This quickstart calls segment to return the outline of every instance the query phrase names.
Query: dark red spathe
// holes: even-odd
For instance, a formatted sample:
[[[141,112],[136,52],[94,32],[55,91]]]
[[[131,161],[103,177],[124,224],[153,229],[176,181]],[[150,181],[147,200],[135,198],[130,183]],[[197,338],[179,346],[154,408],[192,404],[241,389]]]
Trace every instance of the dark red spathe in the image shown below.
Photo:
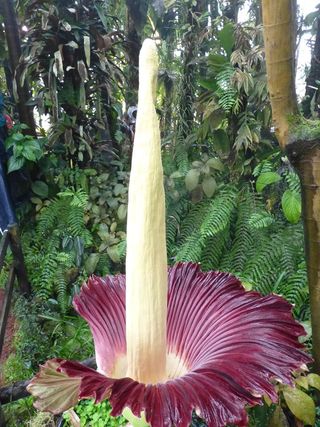
[[[286,383],[291,383],[291,372],[310,362],[311,358],[303,351],[303,347],[298,341],[298,337],[304,334],[304,329],[292,318],[291,305],[279,296],[273,295],[263,297],[256,292],[246,292],[236,278],[226,273],[213,272],[203,273],[198,265],[184,262],[169,269],[168,313],[167,322],[167,351],[182,360],[187,372],[176,378],[169,378],[165,383],[144,385],[129,378],[114,379],[109,377],[118,359],[125,356],[125,276],[91,278],[74,301],[75,308],[89,323],[94,338],[98,368],[101,374],[76,362],[56,360],[58,371],[78,380],[79,398],[92,397],[99,401],[109,397],[113,409],[112,414],[119,415],[128,406],[137,417],[144,410],[148,422],[154,427],[188,427],[191,421],[192,412],[195,408],[210,427],[224,427],[227,423],[243,426],[247,425],[245,405],[262,404],[262,395],[268,395],[274,402],[278,397],[270,380],[275,378]],[[58,407],[49,406],[52,412],[58,411]],[[32,381],[40,381],[41,373]]]

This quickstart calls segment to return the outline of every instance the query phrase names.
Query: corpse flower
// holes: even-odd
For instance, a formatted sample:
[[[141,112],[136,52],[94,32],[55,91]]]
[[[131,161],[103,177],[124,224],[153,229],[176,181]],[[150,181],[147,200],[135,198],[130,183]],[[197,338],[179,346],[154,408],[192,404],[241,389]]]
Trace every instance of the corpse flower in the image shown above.
[[[35,405],[39,410],[60,413],[76,405],[80,398],[93,398],[97,403],[108,398],[112,406],[112,415],[126,414],[133,425],[150,425],[154,427],[186,427],[190,424],[193,410],[197,411],[210,427],[224,427],[227,423],[246,427],[248,420],[244,406],[262,404],[264,395],[276,402],[277,394],[273,385],[275,380],[291,384],[291,371],[303,368],[311,360],[297,340],[305,331],[292,317],[290,304],[277,295],[263,296],[256,292],[246,292],[237,278],[226,273],[216,272],[202,272],[198,264],[180,263],[168,269],[166,263],[165,228],[165,210],[159,127],[154,105],[158,63],[156,46],[152,40],[145,40],[140,55],[139,102],[129,190],[129,205],[128,210],[126,275],[108,276],[104,278],[91,277],[74,299],[74,308],[89,324],[94,339],[97,367],[97,372],[77,362],[55,359],[46,362],[28,386],[28,390],[36,398]]]

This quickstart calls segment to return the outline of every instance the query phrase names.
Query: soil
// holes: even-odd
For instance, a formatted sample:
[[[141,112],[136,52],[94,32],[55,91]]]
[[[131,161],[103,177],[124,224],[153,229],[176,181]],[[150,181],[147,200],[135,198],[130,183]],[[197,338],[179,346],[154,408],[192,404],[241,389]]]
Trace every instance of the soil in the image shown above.
[[[15,321],[12,313],[10,313],[7,324],[6,329],[6,333],[4,343],[0,357],[0,386],[2,383],[2,374],[3,376],[2,368],[4,363],[10,354],[12,350],[12,345],[15,328]],[[0,310],[1,308],[3,303],[4,297],[4,290],[0,288]]]

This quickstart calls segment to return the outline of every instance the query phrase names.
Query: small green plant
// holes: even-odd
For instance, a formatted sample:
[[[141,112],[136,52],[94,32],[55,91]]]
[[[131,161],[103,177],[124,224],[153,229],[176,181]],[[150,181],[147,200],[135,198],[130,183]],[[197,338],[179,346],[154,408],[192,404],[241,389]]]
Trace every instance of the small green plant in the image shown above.
[[[92,236],[85,223],[85,213],[88,201],[88,195],[82,190],[67,189],[57,194],[56,198],[41,206],[37,219],[36,229],[26,231],[23,235],[23,243],[26,250],[26,263],[30,279],[37,296],[44,301],[51,299],[56,299],[62,312],[65,313],[70,305],[73,286],[83,280],[82,271],[85,249],[92,245]],[[32,198],[34,204],[42,201],[37,198]]]
[[[103,401],[102,403],[96,404],[91,400],[82,400],[74,409],[76,413],[80,419],[81,427],[116,427],[125,425],[128,423],[124,417],[113,417],[110,415],[111,407],[108,401]],[[67,413],[65,416],[67,423],[71,416]],[[71,426],[71,424],[69,423],[66,425]]]
[[[224,170],[224,166],[219,158],[211,158],[206,154],[202,154],[201,160],[197,160],[192,163],[192,167],[187,173],[185,177],[185,184],[188,191],[191,192],[193,200],[201,200],[203,197],[203,193],[207,198],[211,198],[217,190],[216,174]],[[171,175],[171,178],[179,177],[179,172],[176,172]]]
[[[301,217],[301,213],[302,209],[301,204],[301,191],[299,177],[289,164],[287,159],[283,157],[283,161],[281,164],[279,157],[276,162],[272,162],[268,159],[262,162],[254,169],[253,174],[256,178],[256,189],[258,193],[268,192],[270,203],[270,212],[274,207],[278,210],[278,204],[281,204],[281,209],[286,220],[293,224],[298,223]]]
[[[3,406],[3,408],[7,427],[41,427],[45,427],[47,424],[31,424],[28,422],[32,420],[36,412],[33,406],[33,401],[32,396]],[[51,427],[49,424],[47,427]]]
[[[11,154],[8,161],[8,173],[21,169],[27,161],[33,162],[37,162],[43,155],[43,146],[44,138],[36,139],[29,135],[23,135],[22,130],[28,127],[22,124],[14,126],[14,127],[11,133],[5,142],[6,148]]]

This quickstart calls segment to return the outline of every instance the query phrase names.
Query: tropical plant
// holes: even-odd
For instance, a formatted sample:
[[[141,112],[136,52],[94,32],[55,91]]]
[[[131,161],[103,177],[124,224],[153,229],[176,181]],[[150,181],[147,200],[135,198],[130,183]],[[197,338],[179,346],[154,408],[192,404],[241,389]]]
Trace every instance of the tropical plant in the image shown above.
[[[23,66],[22,80],[27,74],[35,81],[33,103],[37,107],[40,116],[49,113],[51,125],[48,136],[49,147],[54,150],[57,155],[62,154],[74,162],[87,162],[92,159],[92,149],[113,151],[116,116],[116,100],[111,106],[112,89],[116,91],[123,78],[119,67],[121,54],[118,55],[119,42],[122,38],[117,19],[107,13],[107,8],[104,2],[97,0],[93,2],[81,2],[76,4],[59,1],[54,4],[50,1],[40,2],[35,1],[25,6],[25,24],[28,30],[24,39],[22,62]]]
[[[37,139],[29,135],[25,135],[22,133],[23,129],[27,129],[28,126],[21,124],[14,126],[7,139],[5,143],[6,148],[9,154],[8,165],[8,173],[21,169],[27,162],[36,162],[40,160],[44,153],[44,148],[45,138],[39,138]]]
[[[91,427],[105,427],[106,425],[109,427],[115,427],[124,425],[128,424],[124,417],[118,417],[116,418],[111,416],[110,413],[112,409],[108,401],[104,401],[99,404],[95,404],[93,400],[83,400],[75,407],[74,411],[79,417],[80,421],[80,425]],[[70,414],[67,412],[64,417],[66,420],[70,420]]]
[[[58,197],[42,207],[38,219],[38,223],[35,232],[30,229],[23,234],[23,245],[29,249],[26,253],[26,263],[30,279],[37,297],[46,301],[51,298],[56,298],[62,311],[65,312],[70,304],[68,300],[73,293],[68,288],[76,283],[76,279],[80,280],[80,269],[83,264],[84,249],[92,244],[92,237],[85,225],[85,220],[84,216],[88,201],[88,195],[82,190],[66,190],[58,194]],[[37,202],[37,197],[32,201]]]
[[[154,103],[158,61],[155,43],[146,39],[140,54],[140,81],[137,123],[130,180],[127,231],[128,246],[126,264],[126,276],[91,277],[74,300],[75,309],[89,322],[94,339],[98,372],[79,363],[58,359],[48,360],[27,388],[36,398],[36,405],[39,409],[58,413],[73,406],[79,398],[92,397],[99,403],[109,396],[113,415],[123,414],[134,425],[170,426],[174,425],[189,426],[195,407],[209,425],[245,424],[248,418],[243,406],[261,404],[263,394],[273,401],[278,398],[271,380],[274,376],[286,384],[290,384],[292,371],[302,368],[310,359],[297,339],[305,331],[291,316],[291,306],[281,297],[273,295],[263,297],[254,292],[246,292],[237,279],[227,273],[211,272],[203,273],[197,264],[179,263],[167,271],[165,232],[165,203],[161,157],[160,133]],[[210,237],[223,228],[218,223],[225,218],[215,211],[206,217],[203,235]],[[239,324],[241,332],[239,341]]]

